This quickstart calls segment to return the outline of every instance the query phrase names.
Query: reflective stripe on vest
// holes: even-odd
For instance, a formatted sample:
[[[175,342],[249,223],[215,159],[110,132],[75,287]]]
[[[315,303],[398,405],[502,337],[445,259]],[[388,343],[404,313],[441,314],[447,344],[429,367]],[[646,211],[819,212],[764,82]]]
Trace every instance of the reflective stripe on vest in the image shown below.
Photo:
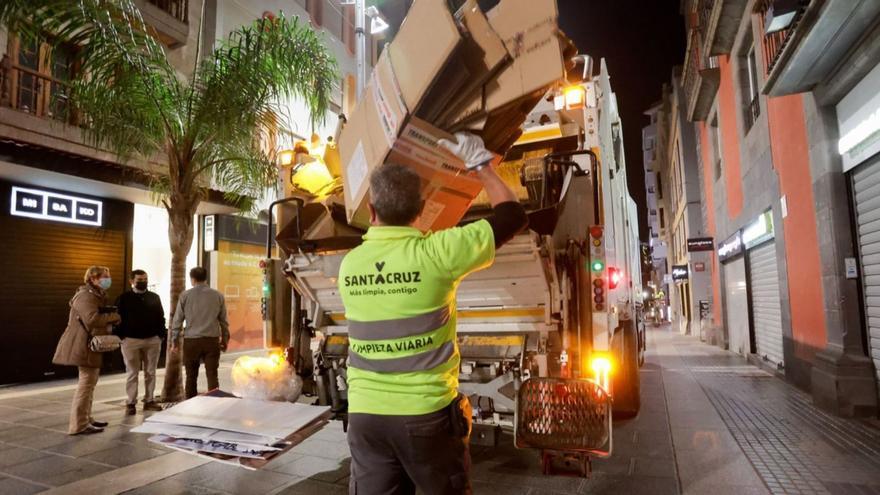
[[[417,354],[398,358],[380,359],[368,359],[349,349],[349,362],[352,367],[368,371],[379,372],[398,372],[421,371],[432,369],[445,363],[454,355],[455,345],[453,341],[447,341],[439,347]]]
[[[359,321],[348,321],[349,336],[354,339],[368,341],[372,341],[405,338],[421,334],[441,328],[448,323],[450,315],[449,306],[444,306],[438,310],[413,317],[400,319],[365,322]]]

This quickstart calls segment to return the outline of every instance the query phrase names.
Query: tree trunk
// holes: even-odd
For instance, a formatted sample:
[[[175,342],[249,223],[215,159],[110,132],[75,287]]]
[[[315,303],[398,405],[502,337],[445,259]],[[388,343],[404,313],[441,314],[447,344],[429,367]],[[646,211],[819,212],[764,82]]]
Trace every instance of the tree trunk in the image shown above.
[[[170,290],[171,322],[173,323],[179,297],[185,288],[186,280],[186,259],[193,242],[193,218],[198,201],[193,201],[188,198],[184,200],[172,196],[167,210],[169,217],[169,239],[172,256],[171,267],[171,286]],[[182,358],[183,350],[178,338],[178,352],[172,352],[171,348],[174,343],[169,331],[166,367],[162,396],[163,402],[175,402],[183,399]]]

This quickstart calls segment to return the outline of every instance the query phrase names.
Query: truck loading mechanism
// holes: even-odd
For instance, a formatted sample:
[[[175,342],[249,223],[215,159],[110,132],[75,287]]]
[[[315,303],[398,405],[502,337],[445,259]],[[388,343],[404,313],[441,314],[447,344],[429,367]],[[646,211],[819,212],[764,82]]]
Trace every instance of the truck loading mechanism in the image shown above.
[[[581,81],[561,84],[535,107],[523,128],[523,135],[497,169],[515,188],[529,213],[530,228],[497,251],[494,265],[463,280],[457,292],[458,346],[461,354],[460,391],[469,397],[474,410],[474,444],[496,444],[502,430],[512,431],[517,447],[541,449],[545,472],[550,474],[561,459],[588,476],[590,456],[612,455],[612,415],[634,416],[639,410],[639,365],[645,344],[641,314],[641,281],[635,205],[627,190],[621,125],[604,60],[597,76],[585,68]],[[348,346],[345,313],[336,283],[344,253],[361,242],[358,234],[306,239],[307,216],[315,212],[340,221],[332,205],[314,204],[297,204],[296,220],[275,237],[288,256],[280,268],[294,291],[290,355],[293,362],[308,362],[318,403],[330,405],[339,419],[345,419]],[[463,222],[473,221],[489,213],[488,205],[477,199]],[[586,66],[590,59],[579,57]]]

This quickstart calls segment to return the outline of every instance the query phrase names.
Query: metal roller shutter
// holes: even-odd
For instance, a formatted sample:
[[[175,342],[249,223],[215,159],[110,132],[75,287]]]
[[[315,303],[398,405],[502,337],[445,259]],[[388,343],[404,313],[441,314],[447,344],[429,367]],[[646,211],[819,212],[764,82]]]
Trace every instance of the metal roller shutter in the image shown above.
[[[751,305],[755,335],[756,354],[776,368],[782,369],[784,361],[781,313],[781,306],[775,242],[768,242],[749,251],[749,264],[751,295]]]
[[[854,197],[856,208],[856,219],[858,230],[858,240],[861,263],[861,272],[865,302],[864,304],[870,351],[878,378],[880,382],[880,161],[876,160],[856,169],[852,176]]]
[[[51,362],[57,342],[67,323],[69,302],[77,287],[83,284],[83,273],[90,265],[104,265],[110,268],[114,284],[108,293],[111,303],[127,285],[126,232],[114,230],[100,229],[8,216],[0,216],[0,231],[4,232],[4,253],[0,260],[0,265],[5,281],[0,287],[0,308],[3,324],[0,330],[0,383],[7,383],[38,380],[56,373],[63,376],[75,373],[75,367],[55,367]],[[105,368],[116,369],[120,365],[117,353],[105,357]]]

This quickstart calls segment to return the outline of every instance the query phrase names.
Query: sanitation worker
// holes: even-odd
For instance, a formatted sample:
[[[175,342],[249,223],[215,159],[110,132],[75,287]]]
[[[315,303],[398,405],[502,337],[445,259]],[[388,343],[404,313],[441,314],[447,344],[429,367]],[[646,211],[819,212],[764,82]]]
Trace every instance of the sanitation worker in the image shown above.
[[[482,182],[493,207],[493,216],[464,226],[426,234],[411,226],[423,208],[419,175],[403,166],[388,163],[377,168],[370,177],[370,211],[372,224],[359,247],[352,250],[343,260],[338,280],[349,326],[349,424],[348,439],[352,455],[350,494],[414,494],[417,488],[426,495],[470,493],[468,442],[471,424],[471,409],[467,398],[457,392],[460,357],[456,342],[456,287],[466,275],[492,265],[496,249],[526,227],[527,218],[513,191],[501,179],[490,165],[494,155],[485,148],[480,137],[465,133],[456,133],[456,142],[446,141],[439,143],[463,160]]]

